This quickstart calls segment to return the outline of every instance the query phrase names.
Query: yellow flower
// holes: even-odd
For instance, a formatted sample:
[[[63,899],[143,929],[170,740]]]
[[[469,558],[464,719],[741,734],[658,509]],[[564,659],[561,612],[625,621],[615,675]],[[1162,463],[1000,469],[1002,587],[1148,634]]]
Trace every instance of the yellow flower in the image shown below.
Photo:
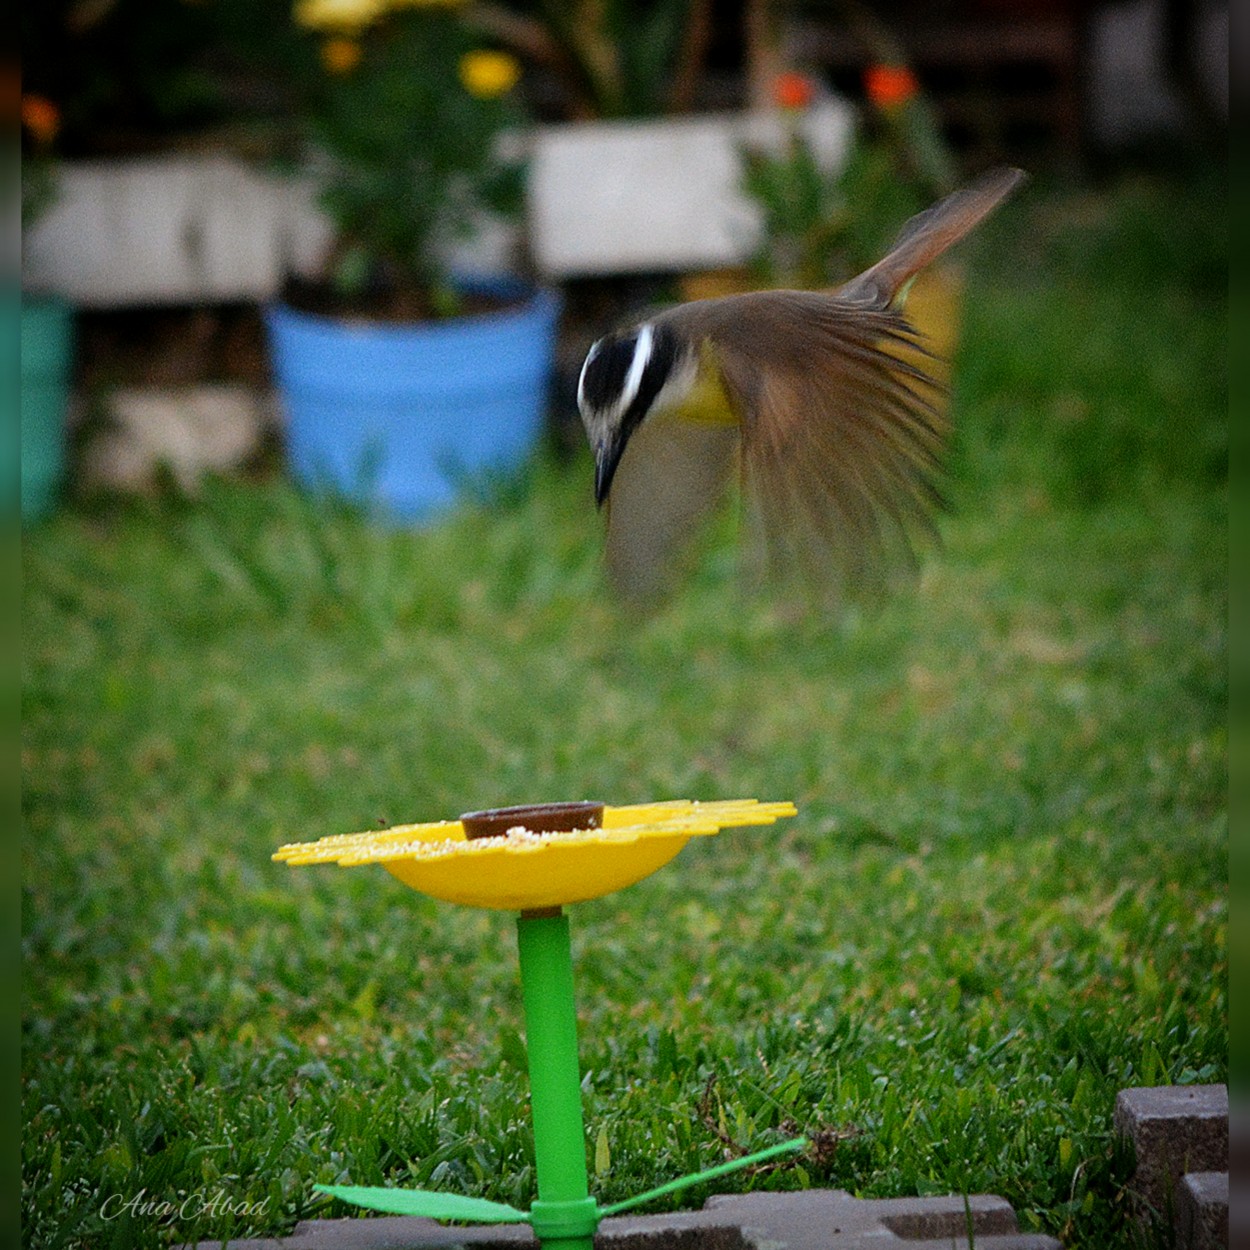
[[[515,85],[521,74],[521,67],[516,58],[505,52],[479,50],[467,53],[460,59],[459,70],[460,80],[469,93],[479,98],[490,99],[505,94]]]
[[[373,22],[386,10],[384,0],[295,0],[294,17],[298,24],[312,30],[360,30]]]
[[[343,36],[337,36],[328,39],[322,46],[321,53],[323,64],[330,73],[343,75],[351,72],[360,62],[362,55],[360,44],[353,39]]]

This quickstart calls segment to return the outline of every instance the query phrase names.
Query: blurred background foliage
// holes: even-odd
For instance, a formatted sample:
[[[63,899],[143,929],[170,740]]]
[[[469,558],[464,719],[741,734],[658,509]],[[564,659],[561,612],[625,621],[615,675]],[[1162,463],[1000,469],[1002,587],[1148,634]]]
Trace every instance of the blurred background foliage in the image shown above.
[[[304,54],[287,4],[224,0],[199,3],[182,0],[157,7],[140,0],[63,0],[52,4],[20,6],[19,29],[23,54],[23,90],[55,100],[61,111],[60,150],[67,156],[94,156],[169,148],[169,143],[230,128],[234,137],[245,141],[250,129],[279,115],[284,103],[280,85],[299,70]]]
[[[57,101],[62,110],[61,150],[68,157],[144,151],[178,142],[202,143],[223,137],[244,147],[275,144],[293,102],[292,91],[317,72],[316,53],[300,35],[287,0],[179,0],[159,8],[141,0],[62,0],[44,5],[21,6],[19,26],[24,61],[23,90]],[[559,85],[538,101],[540,113],[609,117],[653,115],[691,107],[710,30],[710,5],[701,0],[560,4],[536,0],[510,5],[468,3],[460,13],[472,28],[518,50]]]

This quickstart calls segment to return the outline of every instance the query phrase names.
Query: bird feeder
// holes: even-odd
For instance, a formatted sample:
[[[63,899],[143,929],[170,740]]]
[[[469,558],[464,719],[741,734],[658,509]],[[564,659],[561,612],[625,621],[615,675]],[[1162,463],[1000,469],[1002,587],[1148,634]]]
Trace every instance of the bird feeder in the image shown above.
[[[808,1143],[800,1137],[665,1184],[612,1205],[600,1206],[589,1192],[581,1098],[569,922],[563,907],[611,893],[641,880],[674,858],[693,837],[714,836],[727,827],[768,824],[796,813],[793,804],[744,800],[713,802],[678,801],[619,807],[588,803],[563,803],[469,813],[456,820],[407,825],[283,846],[272,858],[292,865],[331,864],[348,867],[379,863],[410,888],[451,903],[517,912],[517,931],[535,1150],[537,1198],[528,1212],[505,1204],[467,1196],[401,1188],[316,1185],[316,1190],[359,1206],[391,1213],[479,1223],[529,1222],[545,1250],[590,1250],[600,1220],[668,1194],[783,1154],[801,1151]]]

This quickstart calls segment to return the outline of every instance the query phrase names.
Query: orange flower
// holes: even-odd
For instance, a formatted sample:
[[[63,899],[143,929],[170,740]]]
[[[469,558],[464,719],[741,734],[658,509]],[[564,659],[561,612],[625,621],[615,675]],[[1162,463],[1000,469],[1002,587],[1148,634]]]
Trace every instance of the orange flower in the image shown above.
[[[358,42],[350,38],[340,36],[328,39],[323,45],[321,51],[322,62],[329,72],[340,75],[350,73],[360,62],[362,55],[361,47]]]
[[[773,97],[776,104],[783,109],[796,110],[805,108],[810,105],[815,95],[815,87],[809,76],[793,71],[788,71],[777,76],[773,84]]]
[[[56,105],[43,96],[31,94],[21,96],[21,122],[38,144],[48,144],[55,138],[59,128],[60,115]]]
[[[905,65],[873,64],[864,72],[864,87],[869,100],[880,109],[889,110],[904,104],[919,93],[919,83],[911,69]]]

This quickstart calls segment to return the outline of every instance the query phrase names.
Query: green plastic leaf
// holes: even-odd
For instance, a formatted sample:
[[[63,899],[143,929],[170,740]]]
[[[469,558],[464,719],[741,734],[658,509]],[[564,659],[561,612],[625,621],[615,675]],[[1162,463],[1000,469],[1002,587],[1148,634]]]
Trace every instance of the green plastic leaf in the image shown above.
[[[313,1189],[355,1205],[399,1215],[421,1216],[438,1220],[459,1220],[483,1223],[529,1222],[529,1214],[506,1204],[460,1195],[429,1191],[383,1187],[334,1186],[317,1184]]]
[[[798,1137],[767,1148],[666,1183],[633,1197],[599,1209],[600,1216],[611,1216],[649,1202],[659,1197],[674,1193],[711,1179],[719,1177],[786,1153],[797,1153],[806,1149],[809,1143],[806,1138]]]

